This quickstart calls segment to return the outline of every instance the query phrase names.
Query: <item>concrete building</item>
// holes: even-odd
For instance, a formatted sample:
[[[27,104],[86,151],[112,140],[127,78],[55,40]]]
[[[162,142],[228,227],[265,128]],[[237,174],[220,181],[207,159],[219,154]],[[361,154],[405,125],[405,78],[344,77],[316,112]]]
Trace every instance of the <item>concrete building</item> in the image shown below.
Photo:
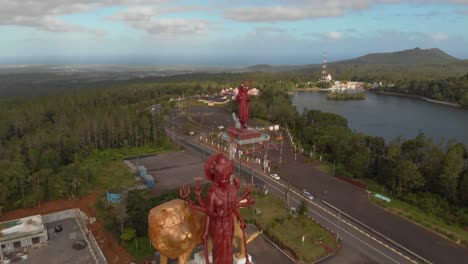
[[[47,241],[47,231],[43,223],[41,215],[36,215],[23,218],[0,223],[0,264],[5,254],[15,251],[26,251],[40,246]]]
[[[97,219],[89,217],[79,209],[70,209],[44,215],[35,215],[0,223],[0,264],[19,262],[25,264],[47,263],[64,264],[72,263],[77,264],[107,264],[107,261],[92,233],[87,229],[87,225],[93,224]]]

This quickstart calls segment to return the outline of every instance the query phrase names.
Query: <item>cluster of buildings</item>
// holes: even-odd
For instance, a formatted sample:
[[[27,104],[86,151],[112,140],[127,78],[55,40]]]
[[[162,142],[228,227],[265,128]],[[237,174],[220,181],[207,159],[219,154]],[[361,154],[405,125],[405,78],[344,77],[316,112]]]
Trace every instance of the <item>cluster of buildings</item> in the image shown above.
[[[355,82],[349,81],[347,82],[335,81],[330,89],[333,90],[343,91],[348,90],[358,90],[363,88],[363,83],[361,82]]]
[[[211,95],[200,95],[198,101],[201,102],[205,103],[209,106],[219,105],[228,103],[230,100],[234,100],[238,92],[238,88],[234,88],[230,87],[229,88],[225,88],[221,89],[219,93]],[[257,96],[260,94],[260,90],[257,88],[250,88],[247,93],[251,96]]]

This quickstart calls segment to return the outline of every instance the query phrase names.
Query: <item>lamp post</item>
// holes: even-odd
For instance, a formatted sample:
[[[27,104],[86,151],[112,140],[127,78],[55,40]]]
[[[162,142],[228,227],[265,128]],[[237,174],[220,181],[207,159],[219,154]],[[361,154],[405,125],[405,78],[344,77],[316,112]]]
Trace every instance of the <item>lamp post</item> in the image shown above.
[[[253,146],[252,157],[251,172],[251,181],[252,187],[254,183],[253,180],[253,165],[254,157],[255,147],[255,143]]]
[[[206,158],[206,141],[204,144],[202,141],[203,147],[203,160],[207,159]]]
[[[239,158],[238,156],[239,160],[239,178],[243,177],[241,175],[241,168],[242,164],[241,155],[241,150],[242,149],[238,148]]]
[[[281,137],[280,148],[280,154],[279,163],[281,166],[282,162],[282,154],[283,142],[282,131],[280,137]]]
[[[339,216],[337,230],[337,234],[336,243],[338,243],[339,237],[340,226],[341,220],[341,211],[339,211]]]
[[[4,261],[2,249],[0,246],[0,262],[3,263]]]
[[[255,147],[255,143],[253,144],[252,157],[252,163],[250,164],[251,168],[251,183],[252,187],[254,185],[253,176],[254,157]],[[255,207],[253,204],[252,209],[252,219],[255,224]]]
[[[334,160],[333,169],[333,175],[331,176],[335,176],[336,166],[335,162],[336,164],[336,160]]]

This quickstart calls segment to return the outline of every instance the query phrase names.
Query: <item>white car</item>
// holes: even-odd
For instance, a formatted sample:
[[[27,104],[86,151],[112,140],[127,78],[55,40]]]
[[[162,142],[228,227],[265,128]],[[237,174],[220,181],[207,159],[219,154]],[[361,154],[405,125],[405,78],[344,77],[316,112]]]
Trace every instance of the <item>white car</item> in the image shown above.
[[[308,198],[309,200],[313,200],[314,198],[314,196],[310,194],[307,190],[304,189],[303,192],[304,196]]]
[[[270,178],[271,177],[276,180],[280,180],[280,178],[278,174],[270,174]]]

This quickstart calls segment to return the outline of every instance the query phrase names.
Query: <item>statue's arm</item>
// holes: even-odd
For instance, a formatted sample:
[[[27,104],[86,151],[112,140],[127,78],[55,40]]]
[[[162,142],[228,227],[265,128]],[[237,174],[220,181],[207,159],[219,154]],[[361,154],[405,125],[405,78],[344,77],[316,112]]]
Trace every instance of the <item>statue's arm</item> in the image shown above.
[[[193,209],[200,211],[204,213],[206,213],[206,208],[195,204],[196,203],[191,202],[193,203],[189,203],[189,206]]]
[[[187,202],[190,207],[194,209],[202,212],[206,212],[206,210],[203,205],[201,206],[195,204],[190,198],[190,187],[182,186],[179,191],[180,193],[181,198],[182,198]]]
[[[206,210],[206,215],[209,217],[215,217],[215,198],[214,193],[209,191],[207,197],[207,206],[205,206]]]
[[[236,216],[240,224],[240,227],[243,229],[247,228],[246,227],[246,225],[240,213],[240,212],[237,207],[235,207],[234,212],[234,213]]]
[[[250,191],[251,193],[250,189],[247,188],[243,195],[239,198],[237,199],[237,203],[238,203],[243,200],[246,199],[248,199],[250,196]]]
[[[205,205],[203,199],[201,197],[202,190],[200,186],[198,184],[195,188],[195,192],[197,199],[198,203],[201,207],[205,207]]]

